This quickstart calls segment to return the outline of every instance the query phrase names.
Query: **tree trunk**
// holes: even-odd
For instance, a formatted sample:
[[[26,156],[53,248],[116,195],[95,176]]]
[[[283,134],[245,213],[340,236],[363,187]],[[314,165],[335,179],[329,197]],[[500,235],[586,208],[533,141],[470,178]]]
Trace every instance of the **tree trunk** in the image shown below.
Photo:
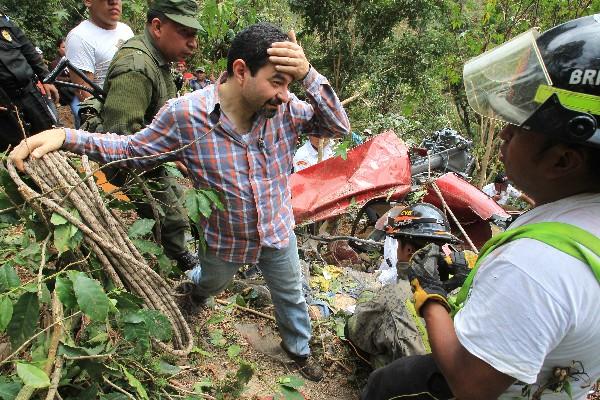
[[[482,158],[480,163],[481,167],[476,183],[477,187],[481,188],[486,182],[487,174],[487,170],[490,160],[494,146],[494,137],[496,133],[496,123],[494,120],[483,118],[481,122],[488,122],[486,123],[482,123],[481,128],[482,142],[485,130],[487,134],[485,138],[485,150]]]

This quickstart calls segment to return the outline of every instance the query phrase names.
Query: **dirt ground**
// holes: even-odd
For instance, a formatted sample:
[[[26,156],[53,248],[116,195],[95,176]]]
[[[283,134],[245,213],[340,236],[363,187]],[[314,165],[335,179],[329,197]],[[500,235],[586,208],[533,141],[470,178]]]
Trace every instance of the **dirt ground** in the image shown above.
[[[275,323],[265,318],[253,315],[245,311],[217,304],[215,308],[207,309],[189,322],[193,332],[197,333],[197,347],[203,350],[202,354],[195,354],[191,357],[196,366],[188,373],[178,377],[178,383],[189,390],[193,390],[194,384],[207,378],[214,382],[226,380],[226,374],[237,371],[239,359],[251,363],[254,367],[255,372],[240,398],[267,400],[278,392],[278,379],[285,376],[294,375],[305,381],[299,390],[306,399],[335,400],[358,399],[360,389],[368,375],[368,369],[352,351],[349,345],[336,336],[325,323],[313,320],[313,338],[311,342],[311,349],[326,373],[322,382],[312,382],[305,379],[294,370],[294,366],[279,347],[280,340]],[[233,345],[238,345],[241,349],[240,353],[232,359],[227,350]],[[221,331],[224,340],[220,343],[216,341],[214,331]],[[271,306],[259,310],[272,315]],[[228,298],[226,293],[221,299]]]

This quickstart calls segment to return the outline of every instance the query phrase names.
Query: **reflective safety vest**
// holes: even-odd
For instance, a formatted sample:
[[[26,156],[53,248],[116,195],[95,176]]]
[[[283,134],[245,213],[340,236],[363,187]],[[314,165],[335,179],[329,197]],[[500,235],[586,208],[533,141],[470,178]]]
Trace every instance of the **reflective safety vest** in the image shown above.
[[[481,263],[492,251],[508,242],[519,239],[526,238],[537,240],[557,249],[576,258],[589,266],[600,284],[600,238],[583,229],[573,225],[559,222],[542,222],[519,227],[506,231],[491,238],[482,248],[476,263],[466,279],[457,296],[449,299],[453,316],[462,308],[469,294],[473,280]]]

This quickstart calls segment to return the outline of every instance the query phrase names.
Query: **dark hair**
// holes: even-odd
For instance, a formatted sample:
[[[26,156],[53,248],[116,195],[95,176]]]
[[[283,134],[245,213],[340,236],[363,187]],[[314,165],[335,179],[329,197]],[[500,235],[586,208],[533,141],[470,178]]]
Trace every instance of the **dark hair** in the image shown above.
[[[55,46],[56,48],[60,47],[60,46],[64,41],[65,43],[65,38],[60,38],[55,41]]]
[[[507,178],[505,173],[501,171],[497,173],[494,179],[494,183],[501,184],[507,182]]]
[[[147,24],[150,24],[154,18],[158,18],[161,22],[165,22],[168,18],[163,12],[151,9],[147,11],[147,16],[146,20]]]
[[[289,37],[279,28],[271,24],[265,22],[252,25],[237,34],[234,39],[228,52],[227,71],[229,75],[233,75],[233,62],[238,59],[242,59],[248,67],[252,76],[254,76],[258,70],[268,63],[268,58],[267,49],[271,47],[272,43],[284,41],[288,41]]]

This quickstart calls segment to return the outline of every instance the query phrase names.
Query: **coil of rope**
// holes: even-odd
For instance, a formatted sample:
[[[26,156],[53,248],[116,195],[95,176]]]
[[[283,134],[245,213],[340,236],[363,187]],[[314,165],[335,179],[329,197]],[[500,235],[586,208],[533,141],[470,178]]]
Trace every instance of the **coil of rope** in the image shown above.
[[[126,288],[144,300],[145,307],[160,311],[169,319],[173,328],[173,337],[171,345],[154,340],[155,344],[163,350],[174,355],[184,357],[190,353],[194,344],[191,331],[172,295],[173,289],[165,279],[152,269],[129,238],[125,227],[116,214],[106,207],[93,178],[91,168],[86,155],[80,157],[86,175],[83,180],[70,163],[66,151],[50,152],[39,159],[31,159],[25,163],[25,171],[44,194],[36,192],[21,179],[12,162],[8,162],[8,171],[25,200],[39,212],[43,210],[59,214],[80,230],[84,237],[84,242],[96,256],[105,271],[117,287]],[[69,209],[76,209],[81,217],[80,221]]]

